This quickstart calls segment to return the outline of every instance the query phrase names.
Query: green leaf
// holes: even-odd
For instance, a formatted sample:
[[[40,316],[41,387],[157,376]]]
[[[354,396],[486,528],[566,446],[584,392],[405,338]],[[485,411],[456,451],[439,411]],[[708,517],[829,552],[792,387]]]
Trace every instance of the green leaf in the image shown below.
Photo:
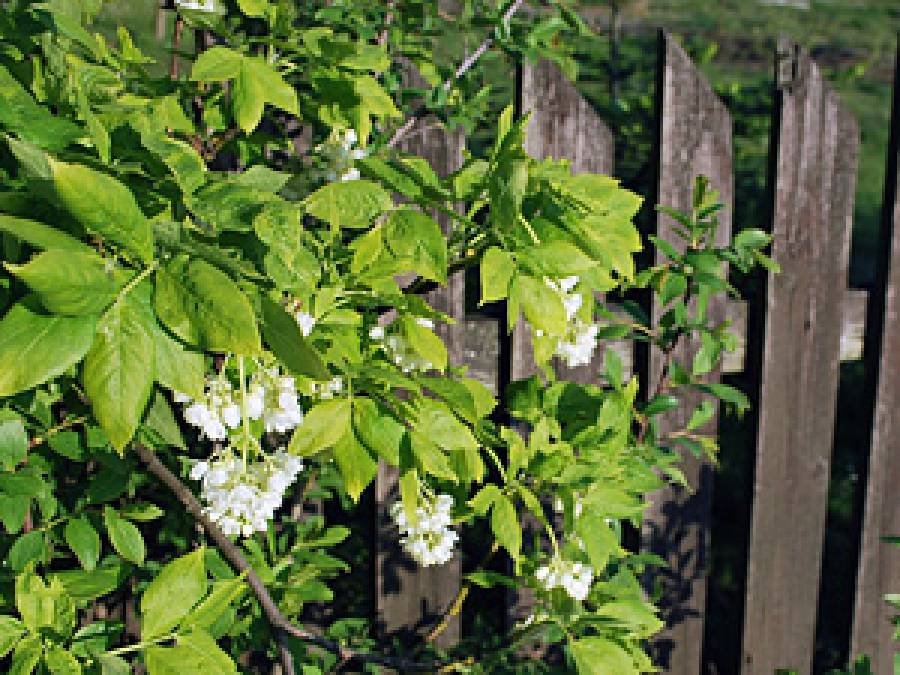
[[[400,448],[405,431],[404,427],[392,416],[371,399],[363,397],[356,397],[353,401],[353,425],[357,437],[367,448],[393,466],[399,466]]]
[[[468,581],[482,588],[491,588],[498,585],[502,585],[511,588],[518,588],[516,580],[506,575],[492,571],[477,571],[464,575],[464,580]]]
[[[738,413],[742,413],[749,409],[749,399],[739,390],[729,385],[714,383],[712,384],[700,384],[694,385],[700,390],[710,394],[733,406],[737,409]],[[0,329],[2,329],[2,324],[0,324]]]
[[[94,570],[99,559],[101,548],[101,544],[99,535],[85,515],[80,517],[69,520],[64,531],[64,537],[67,544],[78,558],[81,565],[86,571]]]
[[[621,625],[628,628],[630,632],[642,637],[649,637],[660,630],[664,625],[656,615],[653,606],[638,598],[628,598],[621,600],[604,603],[596,609],[597,615],[612,619]]]
[[[192,68],[191,79],[195,81],[205,82],[214,81],[223,81],[236,78],[241,70],[242,57],[236,50],[226,47],[214,46],[202,52],[197,58]]]
[[[318,380],[330,379],[330,374],[317,351],[309,343],[294,319],[279,305],[264,296],[261,300],[263,316],[263,337],[272,351],[285,366],[295,374]]]
[[[288,449],[290,453],[301,456],[310,456],[335,445],[351,430],[351,404],[349,400],[343,399],[336,399],[319,403],[307,412],[301,424],[297,427],[291,440]]]
[[[6,471],[13,471],[19,463],[23,461],[26,457],[28,446],[28,438],[21,418],[16,418],[0,421],[0,466]]]
[[[716,408],[710,400],[704,400],[692,414],[687,426],[687,430],[696,430],[708,423],[715,414]]]
[[[596,636],[591,636],[578,639],[570,642],[570,648],[576,664],[578,675],[610,675],[614,673],[618,675],[638,675],[631,656],[618,644],[604,638]]]
[[[141,211],[130,191],[116,179],[81,165],[67,164],[50,159],[50,164],[57,194],[64,207],[87,229],[97,233],[106,239],[121,246],[146,263],[153,259],[154,243],[152,226]]]
[[[69,317],[48,316],[37,313],[24,303],[19,303],[12,308],[0,322],[0,363],[4,364],[0,371],[0,397],[6,397],[34,387],[61,374],[82,359],[89,349],[94,336],[96,321],[95,317]]]
[[[246,593],[248,588],[243,575],[226,581],[215,582],[209,595],[183,618],[179,624],[181,628],[196,628],[208,630],[219,620],[224,613]]]
[[[261,57],[245,57],[242,66],[241,78],[250,78],[256,81],[263,92],[263,97],[265,101],[282,110],[294,115],[299,115],[299,106],[296,92],[292,86],[286,82],[281,74],[276,70],[274,66]]]
[[[119,510],[120,515],[124,518],[131,520],[142,522],[152,521],[159,518],[165,514],[163,510],[154,504],[145,502],[146,503],[135,503],[122,506]]]
[[[92,249],[70,235],[45,224],[36,221],[19,218],[4,214],[0,214],[0,231],[11,235],[38,249],[49,250],[57,249],[81,253],[82,254],[93,253]]]
[[[36,530],[22,535],[18,538],[9,550],[7,555],[7,559],[12,570],[19,572],[25,569],[29,563],[38,561],[44,558],[47,552],[47,547],[44,532]]]
[[[496,247],[491,247],[485,253],[480,264],[481,298],[479,305],[505,299],[509,293],[509,287],[516,268],[514,259],[511,254]]]
[[[265,17],[269,7],[268,0],[238,0],[238,5],[241,11],[246,15],[250,17]]]
[[[452,466],[446,453],[435,443],[433,439],[416,429],[415,429],[409,432],[408,437],[412,453],[421,468],[423,474],[456,482],[458,478]]]
[[[491,529],[498,543],[508,551],[513,560],[517,560],[520,554],[522,542],[522,532],[515,507],[508,497],[501,495],[494,499],[491,514]]]
[[[59,579],[51,579],[49,585],[33,572],[26,572],[16,577],[15,588],[15,597],[16,605],[23,622],[31,632],[36,633],[43,628],[49,628],[61,635],[69,635],[75,626],[76,616],[74,604]]]
[[[203,355],[198,352],[189,350],[178,341],[171,336],[157,324],[153,333],[155,348],[155,379],[163,386],[174,392],[183,393],[194,399],[202,397],[205,386],[205,372],[206,368]]]
[[[103,654],[97,658],[101,668],[101,675],[131,675],[133,671],[131,665],[121,657],[115,655]]]
[[[153,387],[155,368],[154,319],[150,305],[149,285],[136,288],[111,306],[98,325],[97,337],[85,358],[82,380],[95,416],[114,447],[121,453],[138,428]]]
[[[306,198],[305,203],[308,213],[336,227],[353,228],[365,228],[377,217],[394,207],[392,198],[381,186],[366,180],[349,181],[328,183],[314,192]]]
[[[158,390],[154,395],[153,400],[147,412],[144,422],[147,428],[156,434],[161,441],[169,446],[187,450],[187,448],[178,423],[169,404],[163,395]]]
[[[198,630],[177,638],[176,647],[150,647],[145,652],[145,661],[148,675],[184,675],[188,673],[205,673],[219,675],[237,675],[237,668],[230,658],[207,633]]]
[[[395,256],[409,260],[414,271],[424,278],[445,284],[447,277],[447,254],[446,241],[437,222],[433,219],[420,211],[409,208],[401,208],[391,214],[384,225],[384,239]]]
[[[346,433],[333,447],[333,454],[343,479],[345,488],[354,502],[358,502],[361,494],[376,475],[378,466],[364,446],[358,442],[354,433]]]
[[[248,298],[228,275],[203,260],[179,258],[167,267],[157,272],[155,303],[157,315],[176,336],[190,344],[196,344],[209,351],[254,355],[260,352],[260,339],[255,316]]]
[[[418,405],[416,430],[423,434],[431,439],[439,446],[447,450],[462,449],[478,450],[479,444],[469,428],[464,424],[445,406],[430,399],[422,399]]]
[[[52,675],[80,675],[82,671],[81,665],[75,657],[65,649],[58,645],[51,645],[44,654],[44,662],[48,669]]]
[[[234,116],[239,126],[245,133],[250,134],[255,130],[262,118],[265,106],[266,94],[262,81],[251,72],[251,60],[245,57],[241,62],[240,70],[233,87],[233,98]]]
[[[701,338],[701,345],[694,357],[692,365],[692,375],[697,376],[708,373],[713,370],[718,362],[722,349],[722,344],[716,337],[707,332],[702,332],[700,336]]]
[[[564,333],[567,325],[566,312],[559,294],[548,286],[544,281],[518,274],[513,280],[509,296],[516,298],[521,305],[526,318],[534,329],[540,330],[549,335],[560,335]]]
[[[8,534],[16,534],[22,529],[25,517],[31,505],[30,499],[4,494],[0,494],[0,518]]]
[[[12,616],[0,615],[0,658],[5,657],[19,641],[26,631],[25,625],[20,621]]]
[[[127,280],[126,274],[115,266],[115,261],[105,260],[95,253],[57,249],[52,249],[39,254],[26,264],[22,265],[5,264],[8,270],[24,282],[39,295],[44,306],[53,313],[67,315],[99,314],[115,300],[117,293]]]
[[[660,394],[652,399],[643,410],[643,414],[648,417],[663,413],[677,408],[680,402],[678,398],[672,395]]]
[[[122,584],[129,567],[118,558],[111,556],[91,572],[76,569],[50,574],[51,579],[58,580],[70,597],[78,603],[86,603],[111,592]]]
[[[483,486],[468,503],[477,515],[482,516],[486,515],[496,499],[503,495],[497,485],[489,483]]]
[[[443,371],[447,366],[448,357],[446,347],[440,337],[435,334],[430,328],[419,324],[415,318],[410,316],[404,316],[399,320],[402,330],[412,350],[430,364],[432,369]]]
[[[207,576],[203,557],[204,553],[203,548],[199,548],[190,553],[175,559],[164,567],[146,589],[141,599],[141,612],[142,616],[141,633],[142,640],[147,641],[170,632],[194,607],[207,592]]]
[[[43,651],[43,646],[40,637],[33,635],[29,635],[18,643],[13,654],[10,670],[7,675],[29,675],[34,672],[41,658]]]
[[[624,370],[621,358],[617,352],[612,347],[607,347],[604,354],[604,375],[608,383],[612,386],[617,389],[621,387],[624,381]]]
[[[575,531],[584,543],[586,551],[594,568],[599,574],[605,569],[611,555],[619,550],[619,540],[615,533],[607,523],[604,517],[592,511],[582,513],[575,523]]]
[[[143,564],[146,552],[144,541],[140,532],[136,526],[126,520],[122,519],[116,511],[110,507],[105,507],[103,515],[108,537],[114,549],[125,559],[139,565]]]

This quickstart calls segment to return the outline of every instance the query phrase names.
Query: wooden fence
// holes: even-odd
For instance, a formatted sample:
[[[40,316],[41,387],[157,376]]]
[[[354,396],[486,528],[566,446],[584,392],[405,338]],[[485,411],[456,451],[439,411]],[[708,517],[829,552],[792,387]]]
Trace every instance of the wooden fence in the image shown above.
[[[771,675],[779,667],[811,672],[840,361],[865,357],[870,375],[871,456],[851,652],[871,654],[875,673],[890,672],[893,662],[889,612],[881,596],[900,591],[900,555],[881,541],[884,536],[900,534],[900,262],[898,163],[900,107],[895,99],[877,283],[868,303],[865,293],[846,289],[859,141],[858,126],[808,55],[794,45],[782,44],[777,53],[769,184],[773,254],[782,271],[765,279],[762,300],[750,306],[724,302],[710,311],[733,320],[742,338],[741,351],[725,363],[724,372],[742,371],[745,358],[756,390],[747,393],[758,403],[754,484],[743,632],[742,673]],[[693,491],[669,488],[655,495],[641,532],[641,546],[664,557],[671,566],[655,575],[665,591],[662,611],[667,627],[651,646],[657,663],[665,672],[695,674],[701,670],[709,558],[713,468],[706,462],[687,457],[684,469]],[[731,233],[734,191],[731,120],[727,110],[675,40],[662,34],[659,47],[655,194],[646,197],[667,206],[688,207],[695,175],[709,175],[725,206],[721,220],[723,242]],[[518,80],[519,113],[531,112],[526,148],[534,157],[568,157],[575,170],[614,173],[614,135],[554,65],[522,65]],[[378,477],[377,610],[380,627],[389,633],[419,634],[452,603],[460,587],[460,562],[435,570],[418,570],[398,549],[383,506],[394,499],[395,477],[385,472]],[[504,319],[465,313],[462,276],[430,298],[441,309],[461,320],[446,335],[451,358],[495,391],[534,370],[529,344],[522,324],[507,339]],[[462,136],[431,128],[407,147],[428,157],[439,172],[451,172],[461,161]],[[660,356],[617,344],[628,365],[647,382],[660,375]],[[596,379],[597,363],[564,374],[583,381]],[[457,616],[442,638],[448,644],[459,638],[462,630]],[[654,228],[665,237],[673,223],[661,215]],[[671,412],[667,424],[683,423],[687,408]],[[685,345],[683,357],[696,346]],[[706,430],[715,433],[715,419]]]

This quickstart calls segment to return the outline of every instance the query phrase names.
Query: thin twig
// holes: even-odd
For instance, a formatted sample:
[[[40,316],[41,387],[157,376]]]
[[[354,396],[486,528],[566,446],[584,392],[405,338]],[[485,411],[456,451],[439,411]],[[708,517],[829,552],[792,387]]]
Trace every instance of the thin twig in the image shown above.
[[[444,92],[448,92],[456,81],[472,68],[495,41],[493,35],[489,35],[470,56],[463,60],[452,76],[441,85]],[[427,111],[426,105],[422,101],[413,111],[408,119],[395,132],[387,144],[387,148],[395,148],[403,138],[415,125],[420,118],[424,116]],[[515,0],[507,9],[501,19],[505,23],[511,20],[524,3],[524,0]]]
[[[383,28],[377,39],[377,44],[380,46],[386,46],[389,34],[389,30],[394,18],[394,14],[393,10],[395,6],[395,0],[390,0],[387,4],[387,11],[385,17]]]
[[[177,80],[179,71],[179,53],[181,45],[185,22],[181,15],[177,14],[175,19],[173,35],[172,53],[171,57],[170,76],[172,80]]]
[[[236,544],[232,542],[204,512],[202,506],[189,488],[162,463],[153,450],[141,444],[136,444],[136,453],[149,471],[171,490],[188,511],[202,526],[224,556],[238,573],[244,573],[248,584],[255,595],[267,619],[276,631],[335,654],[342,660],[378,664],[404,672],[435,672],[445,664],[435,662],[423,663],[400,657],[392,657],[370,652],[365,652],[346,647],[335,641],[322,637],[292,623],[280,610],[265,585]],[[286,644],[280,640],[282,652],[286,649]]]

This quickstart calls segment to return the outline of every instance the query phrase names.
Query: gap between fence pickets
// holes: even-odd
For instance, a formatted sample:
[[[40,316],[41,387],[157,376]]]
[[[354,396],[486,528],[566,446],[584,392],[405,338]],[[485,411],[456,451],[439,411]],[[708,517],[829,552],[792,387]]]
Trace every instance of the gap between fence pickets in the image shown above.
[[[840,359],[843,363],[862,359],[868,297],[868,291],[860,289],[847,289],[844,294],[843,307],[843,317],[841,329]],[[729,299],[726,304],[726,316],[731,325],[730,330],[738,337],[736,350],[723,355],[722,372],[732,374],[742,372],[744,368],[746,349],[747,317],[747,301],[740,299]]]

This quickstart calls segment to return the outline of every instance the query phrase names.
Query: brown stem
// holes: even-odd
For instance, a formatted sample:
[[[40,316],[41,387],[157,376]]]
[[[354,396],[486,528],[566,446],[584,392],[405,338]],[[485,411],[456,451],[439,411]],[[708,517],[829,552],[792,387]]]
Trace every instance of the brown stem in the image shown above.
[[[278,633],[282,657],[291,656],[283,635],[292,636],[306,643],[336,654],[341,660],[378,664],[404,672],[434,672],[444,664],[437,663],[421,663],[401,657],[390,657],[379,654],[359,651],[345,647],[337,642],[322,637],[292,623],[280,610],[263,582],[255,572],[238,546],[233,542],[206,516],[200,503],[189,488],[161,462],[154,451],[139,443],[135,448],[138,456],[150,472],[171,490],[188,511],[202,526],[224,556],[238,573],[244,573],[248,584],[255,595],[268,621]],[[292,661],[284,667],[293,668]]]
[[[173,80],[178,78],[179,68],[179,59],[178,54],[181,48],[181,44],[184,30],[184,19],[179,13],[175,18],[170,71],[170,76]]]
[[[426,642],[432,642],[449,627],[450,621],[453,617],[459,614],[462,609],[463,604],[467,598],[471,590],[472,584],[467,582],[463,584],[456,596],[442,615],[438,623],[430,633],[426,637]],[[486,567],[493,557],[499,550],[499,544],[495,541],[491,548],[481,561],[476,567],[476,570]]]
[[[492,45],[494,41],[493,36],[488,36],[470,56],[463,60],[452,76],[441,85],[445,92],[449,91],[453,84],[469,71]],[[405,136],[425,114],[427,109],[424,103],[420,103],[414,110],[404,124],[396,130],[387,144],[387,148],[395,148]],[[509,21],[524,4],[524,0],[515,0],[503,14],[502,19],[504,23]]]
[[[671,345],[664,350],[664,361],[655,388],[650,393],[647,398],[648,402],[664,391],[668,386],[669,371],[674,357],[674,354],[681,340],[680,335]],[[642,443],[649,427],[649,417],[644,416],[641,421],[637,441],[638,444]]]
[[[389,29],[393,21],[394,15],[393,10],[395,6],[395,0],[389,0],[387,3],[387,11],[385,17],[384,25],[377,39],[377,44],[380,46],[385,46],[387,42],[389,33]]]

